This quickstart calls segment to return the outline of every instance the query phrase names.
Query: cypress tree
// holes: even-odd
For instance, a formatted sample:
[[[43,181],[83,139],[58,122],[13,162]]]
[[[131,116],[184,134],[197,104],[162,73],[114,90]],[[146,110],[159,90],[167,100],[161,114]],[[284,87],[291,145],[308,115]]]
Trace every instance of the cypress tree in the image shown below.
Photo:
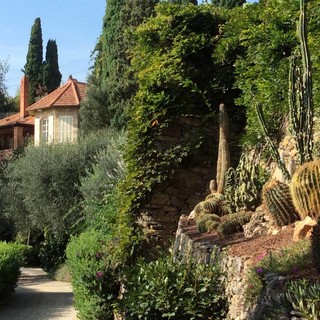
[[[212,4],[214,4],[216,6],[222,7],[230,9],[236,7],[236,6],[240,6],[245,3],[246,3],[246,0],[212,0]]]
[[[36,18],[32,27],[27,56],[26,63],[24,67],[24,71],[26,75],[29,79],[30,85],[30,103],[33,103],[35,101],[37,94],[37,88],[41,87],[42,81],[42,75],[43,53],[43,44],[42,35],[41,22],[40,18]]]
[[[136,88],[130,69],[130,60],[128,56],[128,51],[131,45],[130,37],[128,35],[129,30],[139,25],[144,19],[152,14],[154,7],[158,0],[107,0],[106,12],[103,21],[103,28],[102,33],[95,48],[96,56],[93,73],[90,77],[87,92],[87,99],[81,104],[80,113],[82,122],[81,125],[84,132],[89,131],[97,128],[97,123],[103,126],[111,126],[117,128],[121,128],[125,126],[126,120],[126,112]]]
[[[196,0],[171,0],[172,3],[180,4],[184,4],[191,3],[195,5],[199,4],[198,3],[198,1]]]
[[[49,93],[53,91],[60,86],[60,84],[62,76],[59,70],[58,57],[58,52],[57,45],[55,40],[49,40],[46,47],[46,61],[44,62],[43,71],[43,83],[46,88],[48,93]]]

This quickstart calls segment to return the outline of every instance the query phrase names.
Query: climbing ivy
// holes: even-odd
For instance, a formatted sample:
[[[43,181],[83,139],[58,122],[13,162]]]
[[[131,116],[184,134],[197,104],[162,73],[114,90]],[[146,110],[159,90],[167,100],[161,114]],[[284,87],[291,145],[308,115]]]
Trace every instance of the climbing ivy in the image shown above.
[[[221,25],[226,21],[226,11],[210,6],[195,6],[189,3],[183,6],[175,4],[163,3],[156,6],[156,15],[140,26],[135,33],[136,46],[132,51],[132,65],[139,84],[139,88],[135,97],[133,106],[129,112],[130,121],[128,125],[128,144],[126,148],[127,177],[125,182],[124,192],[127,198],[127,209],[132,212],[136,211],[156,185],[165,181],[172,175],[174,169],[186,159],[197,153],[203,141],[201,131],[188,138],[182,138],[171,143],[161,143],[161,137],[163,130],[175,124],[187,114],[192,117],[198,117],[202,123],[211,118],[212,126],[217,119],[218,104],[222,102],[232,106],[236,93],[232,88],[233,81],[231,63],[220,64],[211,58],[217,43],[222,35]]]

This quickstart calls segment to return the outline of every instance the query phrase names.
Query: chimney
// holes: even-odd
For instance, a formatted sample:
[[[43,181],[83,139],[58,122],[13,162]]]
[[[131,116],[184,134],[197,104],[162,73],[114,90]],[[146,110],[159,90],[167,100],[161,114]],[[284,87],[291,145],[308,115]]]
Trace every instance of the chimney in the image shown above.
[[[29,82],[26,76],[23,76],[22,80],[21,78],[20,89],[20,118],[25,118],[27,114],[26,108],[27,109],[29,105]]]

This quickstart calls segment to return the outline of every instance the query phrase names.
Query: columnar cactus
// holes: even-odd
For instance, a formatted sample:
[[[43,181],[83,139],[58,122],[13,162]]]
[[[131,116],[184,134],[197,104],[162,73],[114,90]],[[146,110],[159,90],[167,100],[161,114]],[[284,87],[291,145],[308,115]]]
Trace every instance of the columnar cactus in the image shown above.
[[[298,220],[298,215],[294,207],[290,193],[290,189],[288,185],[284,183],[280,182],[276,180],[272,180],[264,186],[262,195],[263,197],[263,202],[266,206],[267,210],[275,224],[280,227],[286,225],[290,224],[297,220]]]
[[[290,186],[293,203],[302,220],[307,216],[309,216],[316,220],[320,215],[320,160],[310,162],[306,163],[297,170],[293,176]]]
[[[292,129],[296,139],[297,148],[299,152],[301,165],[302,163],[312,160],[313,138],[313,115],[314,111],[312,78],[311,67],[311,61],[308,47],[307,34],[306,11],[306,0],[300,0],[299,40],[300,40],[302,64],[303,68],[301,69],[297,67],[297,57],[293,56],[291,59],[289,78],[289,103],[291,118]]]
[[[228,141],[229,129],[229,120],[225,105],[222,102],[219,107],[219,128],[220,126],[219,135],[218,160],[217,161],[217,174],[216,178],[217,186],[217,192],[222,194],[224,190],[225,178],[225,174],[228,169],[230,165],[230,157]]]

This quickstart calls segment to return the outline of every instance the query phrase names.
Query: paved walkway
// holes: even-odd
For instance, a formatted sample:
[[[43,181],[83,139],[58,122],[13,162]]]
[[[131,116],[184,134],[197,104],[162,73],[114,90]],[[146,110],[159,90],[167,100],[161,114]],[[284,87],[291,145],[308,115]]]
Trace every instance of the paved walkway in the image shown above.
[[[62,282],[50,280],[42,269],[36,268],[22,268],[22,273],[16,291],[5,306],[0,309],[0,320],[76,320],[76,312],[73,306],[73,296],[70,284]]]

